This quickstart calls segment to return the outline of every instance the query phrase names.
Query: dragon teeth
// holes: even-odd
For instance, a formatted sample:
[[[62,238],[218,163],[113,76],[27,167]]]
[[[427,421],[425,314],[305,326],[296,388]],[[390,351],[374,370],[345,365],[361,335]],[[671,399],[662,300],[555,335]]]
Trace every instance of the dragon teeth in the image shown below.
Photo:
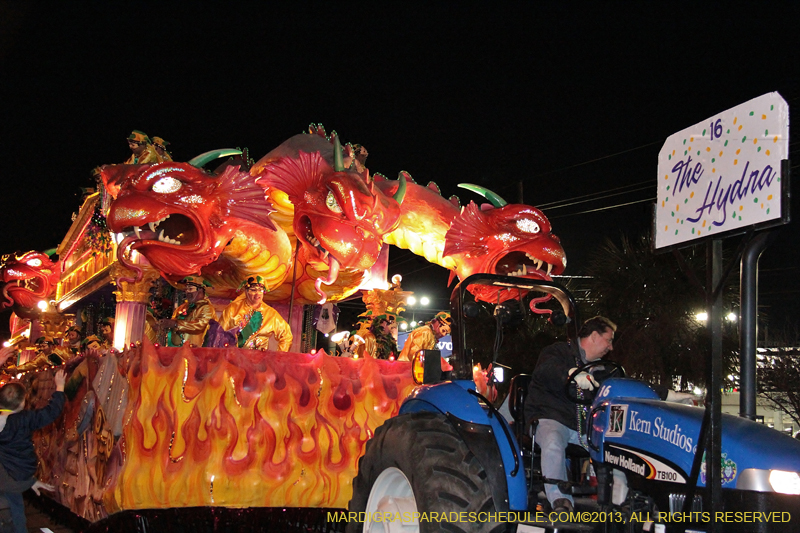
[[[151,222],[149,222],[148,225],[151,231],[155,233],[156,229],[155,228],[155,223]]]
[[[140,233],[140,229],[138,226],[134,226],[133,228],[135,234],[138,239],[141,239]]]

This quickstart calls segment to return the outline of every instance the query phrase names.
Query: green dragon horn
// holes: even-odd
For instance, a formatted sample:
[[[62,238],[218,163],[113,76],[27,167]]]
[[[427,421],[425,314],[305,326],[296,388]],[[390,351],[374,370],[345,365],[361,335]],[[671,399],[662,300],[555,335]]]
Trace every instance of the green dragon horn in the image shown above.
[[[242,151],[238,149],[217,149],[199,155],[187,162],[189,164],[198,168],[202,168],[206,164],[216,159],[228,156],[242,155]]]
[[[340,143],[338,135],[334,135],[334,172],[341,172],[345,170],[343,159],[341,143]]]
[[[474,192],[484,197],[496,208],[502,207],[508,204],[504,199],[495,193],[488,189],[477,185],[466,183],[462,183],[457,186]]]
[[[400,182],[398,188],[393,197],[399,204],[402,204],[406,191],[407,186],[406,173],[401,171],[398,176],[399,182]]]

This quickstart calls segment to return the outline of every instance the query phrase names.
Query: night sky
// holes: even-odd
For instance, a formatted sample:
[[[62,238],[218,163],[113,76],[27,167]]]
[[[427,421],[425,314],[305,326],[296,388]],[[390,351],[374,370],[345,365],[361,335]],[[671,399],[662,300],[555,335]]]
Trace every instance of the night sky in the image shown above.
[[[124,3],[129,9],[98,3],[0,2],[0,184],[0,253],[55,248],[63,238],[81,201],[81,187],[92,187],[91,170],[100,164],[121,163],[130,155],[125,138],[135,128],[165,138],[178,162],[215,148],[247,147],[255,160],[313,122],[337,131],[345,142],[361,143],[369,149],[368,168],[392,178],[405,169],[420,183],[437,182],[446,197],[456,193],[464,203],[477,197],[455,186],[461,182],[479,183],[515,203],[522,189],[524,202],[545,208],[570,260],[565,274],[582,275],[591,252],[606,238],[649,231],[655,194],[658,149],[670,134],[762,94],[778,90],[792,110],[800,105],[798,3],[716,4],[708,7],[679,2],[560,4],[535,2],[362,3],[225,3],[225,8],[196,3]],[[761,258],[761,303],[779,319],[795,323],[800,318],[797,222],[792,222]],[[405,251],[392,249],[390,273],[405,272],[404,288],[442,298],[436,305],[445,307],[447,272]],[[796,142],[790,143],[791,159],[800,160]]]

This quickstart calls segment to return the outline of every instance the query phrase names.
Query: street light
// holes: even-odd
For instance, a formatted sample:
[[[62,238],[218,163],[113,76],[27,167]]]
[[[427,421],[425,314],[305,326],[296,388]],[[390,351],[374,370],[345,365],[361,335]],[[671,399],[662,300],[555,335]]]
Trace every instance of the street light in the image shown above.
[[[418,301],[417,298],[413,296],[409,296],[406,302],[408,306],[412,312],[412,320],[411,324],[410,324],[412,328],[416,327],[418,323],[415,319],[415,311],[414,307],[417,307],[417,303],[419,303],[419,307],[423,307],[427,306],[430,302],[430,298],[426,296],[421,296]]]

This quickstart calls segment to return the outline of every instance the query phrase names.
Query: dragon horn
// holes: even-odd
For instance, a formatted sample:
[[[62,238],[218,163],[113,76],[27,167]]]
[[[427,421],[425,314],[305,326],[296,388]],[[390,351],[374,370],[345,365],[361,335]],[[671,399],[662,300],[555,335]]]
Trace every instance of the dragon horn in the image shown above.
[[[393,197],[398,203],[398,204],[402,204],[406,191],[407,186],[406,173],[403,171],[401,171],[398,176],[399,182],[400,182],[398,188]]]
[[[243,151],[236,149],[217,149],[199,155],[189,161],[187,163],[198,168],[202,168],[206,164],[218,158],[229,156],[241,155]]]
[[[496,208],[502,207],[508,204],[503,198],[486,188],[476,185],[467,183],[458,184],[459,187],[472,191],[479,194],[485,198]]]
[[[338,135],[335,135],[333,140],[334,148],[334,172],[341,172],[345,170],[343,161],[342,148],[339,139]]]

